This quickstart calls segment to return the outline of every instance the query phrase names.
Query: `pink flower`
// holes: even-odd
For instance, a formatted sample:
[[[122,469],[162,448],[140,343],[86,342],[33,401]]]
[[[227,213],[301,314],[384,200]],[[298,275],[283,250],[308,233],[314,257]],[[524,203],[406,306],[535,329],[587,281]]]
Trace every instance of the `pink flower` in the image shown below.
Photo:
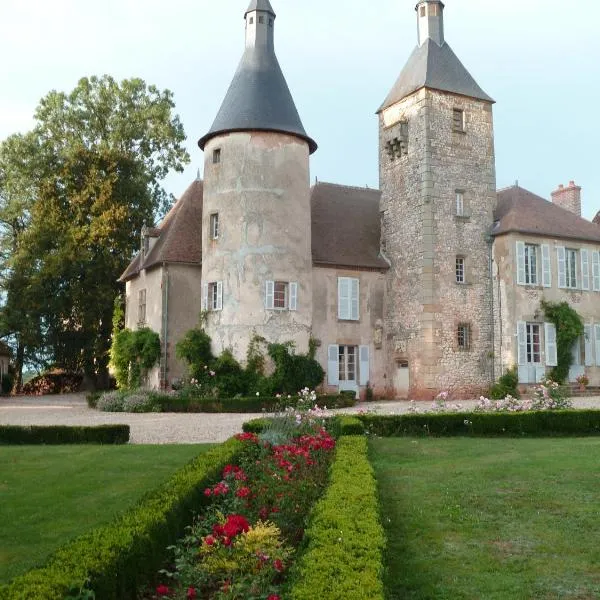
[[[273,566],[276,571],[281,572],[285,569],[284,568],[282,561],[279,559],[277,559],[273,561]]]
[[[204,495],[207,497],[210,497],[212,494],[212,490],[210,488],[206,488],[204,491]]]
[[[168,596],[170,593],[170,589],[165,585],[159,585],[156,589],[156,593],[160,596]]]
[[[186,598],[191,600],[197,597],[197,594],[195,588],[191,587],[187,589]]]
[[[275,594],[270,594],[272,595],[269,595],[267,600],[280,600],[280,596],[279,596]]]
[[[244,498],[251,494],[251,490],[247,487],[242,487],[236,492],[236,496],[242,498]]]
[[[204,543],[209,546],[215,545],[214,544],[216,540],[212,535],[208,535],[204,540]]]

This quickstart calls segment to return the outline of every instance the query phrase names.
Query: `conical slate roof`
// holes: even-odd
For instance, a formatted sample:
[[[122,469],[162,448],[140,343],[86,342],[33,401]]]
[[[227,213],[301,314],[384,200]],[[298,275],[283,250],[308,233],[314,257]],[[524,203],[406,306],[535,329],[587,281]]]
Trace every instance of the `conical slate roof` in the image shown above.
[[[415,48],[397,81],[378,112],[391,106],[411,94],[424,87],[453,93],[490,102],[495,102],[479,86],[446,42],[440,46],[431,39],[427,39],[422,45]]]

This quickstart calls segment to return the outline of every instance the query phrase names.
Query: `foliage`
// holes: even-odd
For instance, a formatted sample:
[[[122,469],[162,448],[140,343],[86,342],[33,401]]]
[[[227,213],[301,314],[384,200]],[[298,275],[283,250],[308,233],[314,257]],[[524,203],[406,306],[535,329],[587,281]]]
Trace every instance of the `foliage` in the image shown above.
[[[23,444],[32,445],[37,444],[54,445],[77,444],[126,444],[129,440],[130,430],[129,425],[103,425],[94,427],[74,426],[30,426],[0,425],[0,444]]]
[[[338,415],[329,419],[326,425],[327,429],[337,437],[353,435],[360,435],[364,434],[364,426],[360,419],[354,416],[346,415]]]
[[[509,396],[519,399],[520,395],[518,389],[518,369],[517,365],[513,365],[509,370],[500,377],[496,383],[492,385],[489,391],[489,397],[492,399],[499,400]]]
[[[268,353],[275,365],[274,373],[266,380],[265,385],[272,393],[293,394],[306,387],[313,389],[317,387],[322,383],[325,374],[320,364],[309,355],[295,354],[291,353],[293,346],[292,342],[284,344],[269,344]]]
[[[30,395],[42,395],[71,393],[79,391],[82,383],[82,374],[66,372],[60,369],[56,369],[33,378],[22,386],[21,390],[23,394]]]
[[[123,401],[123,412],[134,413],[140,413],[161,412],[160,406],[151,394],[138,391],[131,394],[126,395]]]
[[[24,600],[29,597],[38,600],[62,600],[68,591],[75,585],[83,586],[88,578],[97,598],[105,600],[129,600],[136,597],[139,589],[149,580],[164,558],[165,548],[181,534],[189,518],[190,511],[202,505],[204,497],[202,490],[218,478],[225,464],[236,460],[242,445],[236,440],[231,440],[198,457],[176,472],[168,481],[146,496],[134,507],[106,526],[100,527],[66,545],[53,554],[46,566],[35,569],[13,580],[6,590],[3,597],[7,600]]]
[[[189,372],[191,378],[197,381],[204,381],[206,376],[206,372],[214,360],[214,357],[211,350],[211,338],[202,328],[196,328],[187,332],[183,338],[176,344],[176,354],[178,358],[184,361],[188,364]]]
[[[293,569],[289,599],[294,600],[312,600],[316,598],[327,598],[331,600],[383,600],[383,551],[385,544],[384,532],[380,523],[376,481],[367,454],[367,445],[365,437],[344,437],[338,441],[335,458],[331,470],[330,481],[324,496],[317,504],[311,516],[306,533],[307,548]]]
[[[576,382],[581,386],[584,388],[588,385],[589,385],[589,379],[585,374],[581,374],[576,378]]]
[[[572,349],[578,338],[584,334],[584,325],[580,316],[567,302],[557,303],[542,301],[541,305],[547,319],[555,325],[557,334],[556,336],[558,365],[551,370],[550,374],[550,378],[559,383],[563,383],[568,380],[569,371],[573,361]]]
[[[102,394],[103,393],[98,391],[94,391],[86,394],[86,400],[88,407],[92,409],[96,409],[97,407],[98,401],[100,398]]]
[[[4,373],[2,377],[1,388],[1,392],[4,394],[8,394],[12,391],[14,383],[15,378],[12,372]]]
[[[179,118],[173,115],[174,104],[171,92],[161,91],[139,79],[129,79],[119,83],[109,76],[82,78],[71,94],[53,91],[41,100],[35,114],[35,128],[28,134],[11,136],[0,145],[0,245],[2,252],[0,268],[6,293],[0,319],[0,333],[9,338],[16,349],[15,360],[19,374],[25,360],[44,365],[50,361],[90,377],[107,375],[113,303],[119,289],[116,276],[124,270],[134,252],[139,248],[139,234],[143,225],[154,222],[154,215],[165,210],[168,198],[160,183],[171,170],[181,171],[190,158],[183,146],[185,135]]]
[[[158,334],[149,328],[145,327],[134,331],[127,329],[120,331],[113,336],[113,342],[111,348],[111,363],[114,367],[118,388],[135,389],[140,387],[143,374],[154,366],[160,358],[161,349],[160,338]]]

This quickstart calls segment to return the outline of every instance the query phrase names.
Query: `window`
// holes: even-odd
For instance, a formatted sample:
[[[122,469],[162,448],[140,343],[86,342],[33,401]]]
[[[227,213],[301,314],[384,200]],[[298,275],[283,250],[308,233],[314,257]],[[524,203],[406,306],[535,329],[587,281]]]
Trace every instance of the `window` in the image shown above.
[[[429,16],[437,16],[438,14],[438,5],[436,4],[432,4],[430,5],[429,6]]]
[[[138,324],[141,325],[145,324],[146,320],[146,289],[143,289],[138,292]]]
[[[259,16],[258,19],[259,24],[264,24],[264,16]]]
[[[592,251],[592,279],[593,283],[592,288],[595,291],[600,291],[600,251]]]
[[[219,213],[214,213],[210,215],[210,238],[213,240],[217,240],[219,237]]]
[[[465,217],[466,215],[465,207],[464,192],[457,190],[455,194],[456,206],[456,216],[461,217]]]
[[[471,328],[470,324],[459,324],[457,328],[457,339],[458,349],[462,351],[466,351],[470,350],[471,344]]]
[[[456,283],[461,283],[461,284],[466,282],[465,259],[466,258],[458,256],[460,257],[456,257]]]
[[[577,250],[569,249],[565,249],[565,255],[566,287],[577,289]]]
[[[539,324],[527,323],[526,328],[526,353],[527,363],[533,363],[537,364],[541,363],[541,349],[540,326]]]
[[[359,320],[359,278],[338,277],[338,319],[343,320]]]
[[[249,23],[252,24],[254,24],[254,17],[250,17],[249,19]]]
[[[297,310],[297,306],[298,286],[297,282],[267,281],[266,284],[265,305],[266,309],[273,310],[289,310],[293,311]]]
[[[538,246],[530,244],[525,244],[525,283],[532,285],[537,285],[538,281],[537,276],[537,258]]]
[[[459,109],[453,109],[453,131],[456,132],[463,133],[465,130],[465,114],[463,110]]]
[[[540,285],[540,274],[541,276],[541,284],[545,287],[551,287],[552,279],[551,273],[550,246],[546,244],[540,245],[521,242],[517,242],[517,284],[522,285]]]
[[[220,311],[223,307],[223,289],[221,280],[218,282],[212,282],[204,284],[203,289],[203,298],[202,305],[204,310],[211,311]]]
[[[420,9],[420,15],[421,17],[425,17],[426,15],[426,8],[425,6],[421,6]]]
[[[221,150],[222,149],[218,148],[213,151],[213,164],[219,164],[221,161]]]
[[[339,381],[356,381],[356,360],[358,347],[354,346],[347,346],[339,345]]]
[[[269,18],[269,27],[273,27],[273,18]]]

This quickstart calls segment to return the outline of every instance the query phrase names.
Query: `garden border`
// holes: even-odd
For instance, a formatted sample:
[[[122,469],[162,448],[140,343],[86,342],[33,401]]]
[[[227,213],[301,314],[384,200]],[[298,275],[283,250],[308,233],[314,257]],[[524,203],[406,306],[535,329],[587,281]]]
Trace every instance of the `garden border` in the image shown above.
[[[34,426],[0,425],[0,445],[45,445],[86,444],[128,444],[130,437],[130,425],[109,424],[91,427],[83,426]]]

